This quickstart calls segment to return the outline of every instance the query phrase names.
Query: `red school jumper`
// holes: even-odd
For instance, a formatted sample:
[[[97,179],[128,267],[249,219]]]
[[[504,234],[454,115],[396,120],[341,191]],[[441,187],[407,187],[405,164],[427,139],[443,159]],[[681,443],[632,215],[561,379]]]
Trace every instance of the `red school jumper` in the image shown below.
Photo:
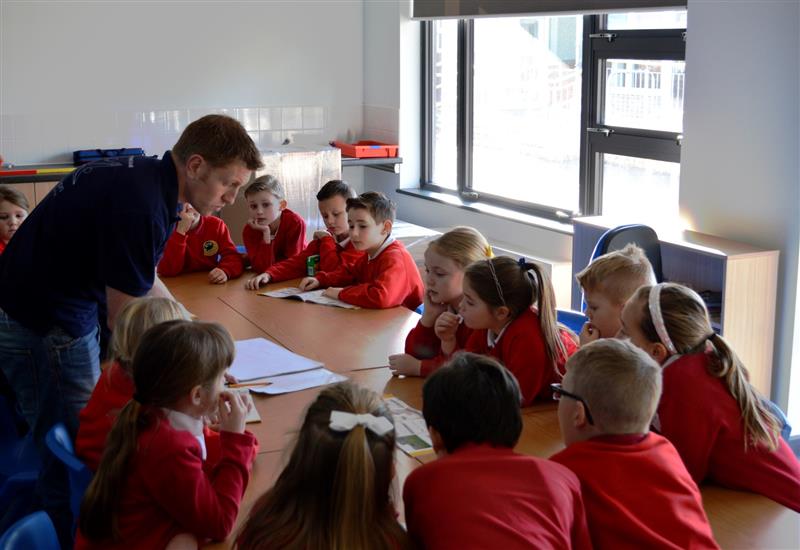
[[[242,273],[244,268],[242,259],[238,252],[231,238],[229,230],[224,221],[214,216],[201,216],[198,225],[183,235],[174,230],[168,240],[162,257],[157,268],[158,274],[168,277],[190,272],[209,271],[218,267],[224,271],[229,279],[238,278]]]
[[[1,256],[3,252],[7,245],[8,244],[3,241],[0,241],[0,254]]]
[[[800,513],[800,465],[785,440],[779,437],[779,448],[774,452],[751,446],[745,452],[744,444],[745,438],[740,408],[722,380],[709,374],[707,368],[714,356],[704,353],[682,356],[663,368],[663,390],[658,409],[659,429],[675,446],[694,480],[699,483],[707,479],[725,487],[759,493]]]
[[[114,421],[121,410],[132,398],[135,390],[133,381],[118,363],[114,362],[107,368],[103,370],[87,404],[79,413],[79,426],[75,444],[76,455],[94,472],[98,469],[106,444],[107,438],[113,426]],[[220,434],[206,427],[204,433],[206,442],[207,456],[203,466],[209,471],[221,460]]]
[[[717,549],[697,486],[688,473],[675,449],[668,440],[654,433],[614,436],[601,436],[575,443],[550,458],[571,469],[580,479],[592,542],[595,548],[633,549]]]
[[[307,266],[306,262],[309,256],[317,255],[321,256],[317,272],[329,272],[334,271],[343,265],[351,265],[365,252],[354,249],[349,237],[343,243],[337,243],[333,236],[327,236],[321,239],[312,239],[308,245],[300,253],[273,265],[265,270],[270,276],[270,282],[278,282],[307,276]]]
[[[426,327],[420,322],[408,333],[405,343],[405,352],[421,361],[420,376],[427,377],[446,362],[450,358],[441,351],[441,341],[435,333],[434,327]],[[457,327],[456,336],[456,347],[454,351],[464,349],[469,338],[474,331],[467,327],[463,322]]]
[[[536,399],[549,399],[551,395],[549,384],[560,380],[547,355],[544,338],[540,327],[538,315],[531,307],[524,311],[507,326],[494,346],[490,347],[487,338],[488,329],[474,330],[464,347],[465,351],[477,353],[495,358],[514,374],[519,384],[522,395],[522,406],[530,405]],[[564,331],[560,331],[560,335],[567,352],[567,357],[559,358],[557,366],[562,373],[567,358],[577,351],[577,343]]]
[[[343,265],[334,272],[320,272],[315,276],[322,287],[344,287],[339,294],[339,299],[347,303],[366,308],[384,309],[401,305],[413,311],[422,303],[424,288],[418,269],[412,257],[399,241],[394,240],[372,259],[365,253],[350,265]]]
[[[94,549],[164,548],[176,534],[191,533],[202,543],[205,539],[224,540],[233,529],[242,496],[249,480],[249,470],[255,458],[255,437],[249,433],[221,432],[222,457],[211,473],[204,472],[200,444],[190,432],[173,428],[160,409],[150,411],[157,417],[139,434],[137,451],[131,459],[122,489],[118,497],[118,524],[120,536],[117,541],[89,541],[78,530],[75,549]]]
[[[303,218],[287,208],[281,212],[279,228],[269,244],[265,243],[262,232],[251,228],[249,225],[245,225],[243,231],[243,239],[249,260],[255,273],[263,273],[271,266],[281,261],[296,255],[302,251],[305,245],[305,222]]]
[[[539,548],[544,549],[591,548],[579,483],[574,474],[564,467],[542,459],[515,453],[513,449],[471,444],[466,444],[451,454],[417,468],[408,475],[403,491],[408,534],[419,547],[436,549],[497,548],[505,550]]]

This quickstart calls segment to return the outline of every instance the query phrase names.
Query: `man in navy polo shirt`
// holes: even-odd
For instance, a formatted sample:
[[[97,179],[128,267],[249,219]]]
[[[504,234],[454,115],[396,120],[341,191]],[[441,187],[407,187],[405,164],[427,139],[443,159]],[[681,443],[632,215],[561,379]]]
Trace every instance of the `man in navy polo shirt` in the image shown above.
[[[102,160],[80,167],[61,181],[32,212],[0,257],[0,367],[11,385],[24,417],[43,452],[45,434],[56,422],[64,422],[75,437],[78,413],[86,405],[99,375],[98,311],[107,311],[107,324],[112,330],[115,316],[128,300],[148,294],[172,297],[154,273],[177,216],[178,204],[188,202],[204,216],[233,203],[241,186],[249,181],[254,170],[261,167],[260,154],[241,124],[229,117],[211,114],[188,125],[171,152],[166,152],[161,160],[140,157]],[[53,512],[64,503],[49,497],[63,487],[64,471],[46,463],[39,483],[45,508]]]

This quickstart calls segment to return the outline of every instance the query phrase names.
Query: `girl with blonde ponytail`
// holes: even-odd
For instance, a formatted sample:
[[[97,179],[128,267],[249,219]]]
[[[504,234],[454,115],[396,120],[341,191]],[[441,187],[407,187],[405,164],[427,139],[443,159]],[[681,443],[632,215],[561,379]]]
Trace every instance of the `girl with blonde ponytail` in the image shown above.
[[[421,318],[416,327],[407,335],[404,354],[389,356],[389,365],[394,374],[426,377],[449,359],[442,351],[441,334],[452,335],[455,340],[457,349],[462,349],[473,330],[460,321],[457,310],[463,294],[462,287],[465,270],[472,263],[493,257],[492,248],[483,235],[473,228],[458,225],[430,242],[425,252],[424,282],[426,287],[423,300],[424,308]]]
[[[348,382],[324,388],[308,409],[288,463],[272,488],[258,499],[237,538],[237,546],[242,549],[331,550],[398,550],[410,547],[407,536],[397,521],[393,504],[389,494],[392,481],[395,441],[393,421],[388,409],[377,394]]]
[[[549,384],[559,380],[566,360],[578,347],[568,332],[559,327],[556,320],[554,291],[548,276],[539,266],[522,258],[516,261],[508,257],[497,257],[471,264],[466,270],[463,283],[463,296],[458,311],[467,327],[473,330],[463,349],[467,351],[494,357],[513,373],[520,386],[523,407],[537,399],[551,398]],[[455,340],[442,334],[442,350],[450,355],[455,349]]]
[[[726,341],[712,330],[705,304],[697,293],[681,284],[664,283],[657,285],[640,287],[623,309],[621,335],[629,337],[633,343],[647,352],[663,367],[663,390],[654,426],[675,445],[694,481],[699,483],[707,479],[726,487],[760,493],[800,513],[800,463],[780,435],[781,423],[748,380],[747,370]]]

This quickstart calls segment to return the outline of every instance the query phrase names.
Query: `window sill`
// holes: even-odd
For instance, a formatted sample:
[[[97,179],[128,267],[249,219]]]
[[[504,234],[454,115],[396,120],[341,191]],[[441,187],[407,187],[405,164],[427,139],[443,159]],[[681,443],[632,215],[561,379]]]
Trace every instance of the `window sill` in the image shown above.
[[[537,227],[568,235],[573,235],[573,226],[571,222],[564,223],[485,203],[479,202],[466,201],[455,195],[416,188],[409,189],[397,189],[397,193],[453,206],[467,210]]]

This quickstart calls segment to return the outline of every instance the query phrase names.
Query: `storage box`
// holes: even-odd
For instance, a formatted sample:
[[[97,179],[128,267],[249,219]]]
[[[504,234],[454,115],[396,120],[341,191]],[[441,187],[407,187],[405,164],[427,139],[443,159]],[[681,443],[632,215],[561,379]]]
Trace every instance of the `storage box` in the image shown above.
[[[333,145],[340,148],[343,156],[359,158],[374,158],[397,157],[398,151],[398,146],[375,141],[365,140],[350,144],[334,140]]]

